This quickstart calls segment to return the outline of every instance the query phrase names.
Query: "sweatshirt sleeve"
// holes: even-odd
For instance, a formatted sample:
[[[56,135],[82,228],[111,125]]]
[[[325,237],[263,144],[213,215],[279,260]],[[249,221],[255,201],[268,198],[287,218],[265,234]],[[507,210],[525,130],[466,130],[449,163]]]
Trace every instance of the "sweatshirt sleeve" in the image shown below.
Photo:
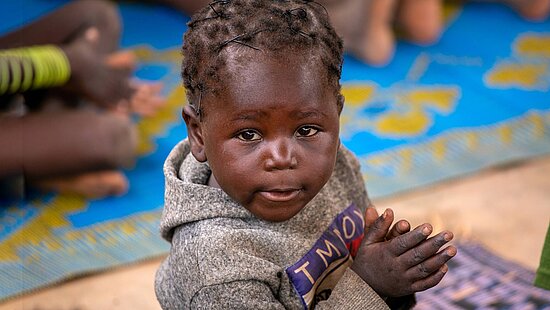
[[[181,308],[200,309],[285,309],[284,305],[279,302],[274,294],[267,285],[259,281],[236,281],[228,283],[223,283],[204,287],[195,293],[190,302],[189,307],[180,307],[174,303],[164,304],[162,309],[177,309]],[[352,309],[390,309],[386,303],[365,283],[353,271],[348,270],[344,275],[332,293],[329,299],[318,303],[313,309],[345,310]],[[177,300],[176,296],[172,296],[171,302]]]

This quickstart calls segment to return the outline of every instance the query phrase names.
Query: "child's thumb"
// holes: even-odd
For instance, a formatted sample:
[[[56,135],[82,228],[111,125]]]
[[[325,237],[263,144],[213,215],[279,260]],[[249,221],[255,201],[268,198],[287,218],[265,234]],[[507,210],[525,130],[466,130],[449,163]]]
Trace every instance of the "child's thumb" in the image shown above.
[[[365,215],[365,236],[363,242],[367,244],[375,243],[380,242],[384,242],[387,234],[391,225],[393,221],[394,215],[392,209],[386,209],[382,215],[374,219],[373,216],[377,215],[376,211],[368,211],[372,208],[368,208]]]
[[[366,210],[364,220],[364,226],[366,232],[374,223],[379,216],[377,210],[374,208],[376,207],[368,207]]]

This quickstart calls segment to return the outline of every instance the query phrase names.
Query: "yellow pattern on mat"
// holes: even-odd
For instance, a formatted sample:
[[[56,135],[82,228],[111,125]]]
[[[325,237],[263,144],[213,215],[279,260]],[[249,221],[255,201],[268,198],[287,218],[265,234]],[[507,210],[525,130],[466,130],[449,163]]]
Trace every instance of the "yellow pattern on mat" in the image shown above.
[[[52,238],[52,230],[58,228],[70,225],[66,218],[66,215],[77,211],[83,210],[86,204],[85,200],[77,196],[71,195],[59,195],[49,203],[42,205],[32,204],[33,207],[39,209],[39,215],[25,224],[23,228],[12,234],[0,244],[0,261],[14,261],[18,260],[17,249],[23,246],[36,246],[41,245],[45,246],[52,251],[62,248],[64,245],[54,238]]]
[[[341,118],[342,136],[352,136],[359,132],[368,131],[382,137],[409,137],[421,135],[432,127],[434,114],[447,115],[453,112],[460,95],[460,88],[456,86],[422,86],[409,89],[381,89],[372,83],[367,82],[367,84],[359,84],[343,85],[342,92],[346,98],[346,102]],[[367,118],[361,111],[370,107],[378,107],[384,110]]]
[[[541,34],[525,33],[518,36],[515,41],[513,46],[514,54],[510,58],[499,61],[486,73],[484,78],[486,86],[494,88],[535,90],[548,91],[550,88],[550,34]]]
[[[547,131],[545,124],[550,124],[550,113],[539,114],[539,112],[531,111],[518,118],[490,126],[472,129],[460,129],[432,139],[422,144],[405,146],[392,151],[360,156],[360,160],[367,166],[374,170],[379,171],[392,167],[389,174],[395,176],[410,173],[413,167],[429,165],[435,167],[434,165],[440,165],[453,162],[453,156],[457,154],[474,153],[479,152],[479,148],[484,148],[491,143],[491,147],[499,149],[506,149],[507,145],[525,143],[532,140],[537,141],[545,138]],[[373,180],[379,177],[375,174],[368,172],[364,174],[365,179]]]

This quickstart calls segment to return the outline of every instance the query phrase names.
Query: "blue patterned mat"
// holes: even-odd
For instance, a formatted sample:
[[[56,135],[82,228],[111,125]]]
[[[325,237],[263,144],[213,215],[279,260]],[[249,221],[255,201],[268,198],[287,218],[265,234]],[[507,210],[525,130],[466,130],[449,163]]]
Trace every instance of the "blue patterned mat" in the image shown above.
[[[550,153],[550,20],[539,23],[524,22],[507,8],[492,4],[473,3],[449,11],[449,23],[439,44],[425,48],[405,43],[399,43],[394,61],[384,69],[371,68],[350,57],[346,57],[343,75],[343,91],[346,97],[346,106],[342,116],[342,141],[359,156],[371,196],[381,197],[475,171],[488,166]],[[21,205],[9,205],[0,208],[0,300],[58,282],[76,275],[130,263],[167,253],[168,245],[158,236],[158,226],[163,200],[162,164],[171,147],[185,136],[185,129],[180,116],[181,107],[185,102],[185,96],[179,84],[180,44],[187,19],[168,8],[130,3],[119,5],[124,22],[123,47],[134,50],[141,62],[136,74],[141,79],[163,80],[169,103],[156,117],[138,120],[140,135],[140,158],[135,168],[126,172],[131,184],[130,192],[125,197],[89,201],[79,197],[55,195],[35,198]],[[21,25],[66,2],[62,0],[24,0],[0,2],[0,34]]]

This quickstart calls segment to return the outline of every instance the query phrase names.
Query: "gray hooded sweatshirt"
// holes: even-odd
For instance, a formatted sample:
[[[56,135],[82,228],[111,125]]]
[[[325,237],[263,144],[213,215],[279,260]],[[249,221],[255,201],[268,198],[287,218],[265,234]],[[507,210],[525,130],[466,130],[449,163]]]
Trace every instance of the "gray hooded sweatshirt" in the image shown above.
[[[206,186],[211,172],[207,164],[198,162],[191,154],[188,141],[184,140],[173,149],[165,162],[164,171],[166,180],[165,203],[161,223],[161,235],[172,244],[170,253],[158,269],[155,281],[156,298],[164,309],[313,309],[388,309],[386,303],[355,273],[349,268],[363,235],[363,214],[369,203],[357,160],[346,148],[340,146],[334,171],[330,179],[317,196],[292,218],[283,222],[270,222],[259,219],[232,199],[220,189]]]

